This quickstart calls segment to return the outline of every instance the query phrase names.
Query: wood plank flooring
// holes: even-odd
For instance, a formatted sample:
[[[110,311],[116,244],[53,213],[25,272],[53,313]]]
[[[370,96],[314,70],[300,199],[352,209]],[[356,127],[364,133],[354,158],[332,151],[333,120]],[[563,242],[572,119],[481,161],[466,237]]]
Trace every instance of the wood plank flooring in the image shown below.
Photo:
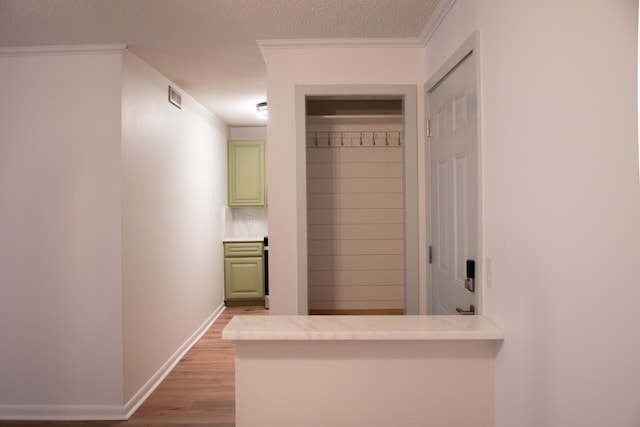
[[[107,427],[117,426],[130,427],[235,427],[235,393],[234,348],[232,342],[221,340],[221,331],[234,315],[261,315],[268,314],[268,310],[260,307],[228,307],[205,334],[183,358],[174,369],[128,421],[0,421],[0,426],[31,427],[49,426],[54,427],[78,427],[82,426]]]

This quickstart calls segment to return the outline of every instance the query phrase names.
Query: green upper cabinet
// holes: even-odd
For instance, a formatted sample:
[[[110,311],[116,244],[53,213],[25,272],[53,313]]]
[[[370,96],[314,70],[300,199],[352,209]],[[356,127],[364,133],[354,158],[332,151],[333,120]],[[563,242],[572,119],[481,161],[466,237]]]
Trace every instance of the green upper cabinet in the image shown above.
[[[262,206],[266,206],[265,187],[265,145],[263,140],[232,140],[228,142],[228,205],[231,207],[241,207]]]

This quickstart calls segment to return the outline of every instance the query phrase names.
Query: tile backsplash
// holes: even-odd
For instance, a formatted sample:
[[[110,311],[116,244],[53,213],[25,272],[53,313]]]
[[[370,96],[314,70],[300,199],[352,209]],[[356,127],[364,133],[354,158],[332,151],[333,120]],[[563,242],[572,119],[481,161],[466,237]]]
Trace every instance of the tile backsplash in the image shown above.
[[[261,239],[268,234],[267,207],[237,208],[233,208],[223,207],[224,229],[224,234],[226,238],[239,238],[248,237]]]

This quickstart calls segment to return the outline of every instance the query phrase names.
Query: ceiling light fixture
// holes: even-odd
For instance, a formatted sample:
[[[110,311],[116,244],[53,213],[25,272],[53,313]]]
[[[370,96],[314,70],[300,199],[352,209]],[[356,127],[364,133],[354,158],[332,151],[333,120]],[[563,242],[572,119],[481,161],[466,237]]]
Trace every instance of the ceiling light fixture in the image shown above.
[[[257,112],[258,117],[265,118],[269,117],[268,116],[268,111],[267,102],[261,102],[256,105]]]

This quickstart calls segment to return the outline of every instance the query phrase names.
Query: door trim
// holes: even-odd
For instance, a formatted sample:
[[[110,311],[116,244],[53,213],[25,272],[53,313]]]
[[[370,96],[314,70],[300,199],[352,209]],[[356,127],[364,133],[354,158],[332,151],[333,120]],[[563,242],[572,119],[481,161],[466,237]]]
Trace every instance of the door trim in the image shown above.
[[[419,314],[419,302],[418,215],[418,180],[417,105],[417,85],[295,85],[295,115],[297,148],[296,153],[297,186],[296,187],[298,204],[296,208],[298,221],[297,234],[298,268],[298,314],[308,314],[307,236],[306,144],[302,143],[306,140],[306,96],[360,96],[372,98],[389,97],[397,97],[403,100],[403,122],[405,143],[404,156],[404,194],[405,248],[404,306],[405,314]]]
[[[481,94],[479,32],[477,29],[469,36],[428,80],[425,86],[425,120],[431,118],[431,94],[448,75],[468,56],[474,53],[477,97],[477,165],[478,174],[477,185],[478,239],[476,270],[477,314],[483,314],[484,270],[483,231],[482,187],[483,165],[482,157]],[[428,238],[427,248],[433,245],[433,237],[431,233],[431,214],[432,206],[430,158],[430,137],[426,137],[427,147],[424,160],[426,165],[425,180],[425,188],[427,204],[426,219]],[[432,265],[426,260],[428,268],[427,275],[427,296],[428,300],[426,306],[429,314],[433,314],[432,299]]]

